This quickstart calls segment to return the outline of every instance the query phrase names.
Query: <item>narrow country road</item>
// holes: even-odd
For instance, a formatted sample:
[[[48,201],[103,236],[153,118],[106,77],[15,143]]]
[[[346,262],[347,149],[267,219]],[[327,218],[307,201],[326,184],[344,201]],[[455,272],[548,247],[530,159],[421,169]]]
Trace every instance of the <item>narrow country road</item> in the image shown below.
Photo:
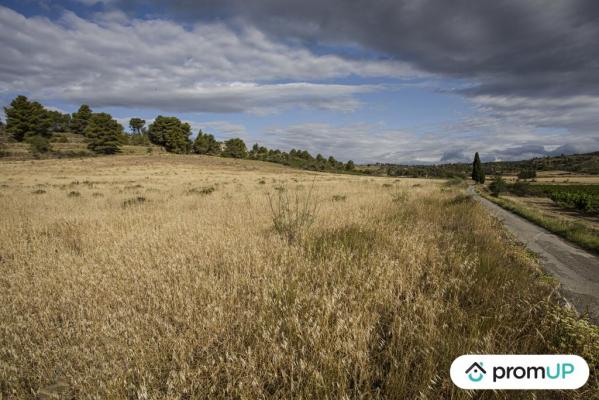
[[[558,279],[561,285],[561,291],[568,301],[582,314],[588,314],[590,318],[595,324],[599,324],[599,258],[571,244],[563,239],[536,225],[514,214],[483,198],[477,194],[471,185],[467,191],[471,195],[494,215],[500,219],[508,230],[520,241],[524,243],[529,249],[539,255],[543,269]]]

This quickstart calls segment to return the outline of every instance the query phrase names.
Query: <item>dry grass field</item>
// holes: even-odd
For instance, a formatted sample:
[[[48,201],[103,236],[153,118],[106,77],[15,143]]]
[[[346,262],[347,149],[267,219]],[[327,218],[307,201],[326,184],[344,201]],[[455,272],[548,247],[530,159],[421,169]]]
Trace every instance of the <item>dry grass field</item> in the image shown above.
[[[0,165],[0,398],[192,399],[203,398],[455,399],[478,398],[598,398],[599,331],[560,305],[554,283],[541,274],[534,259],[508,238],[497,221],[457,188],[435,181],[308,173],[265,163],[206,157],[153,155],[8,162]],[[582,390],[563,392],[469,392],[457,389],[449,379],[449,366],[456,356],[467,353],[575,353],[587,358],[593,375]]]

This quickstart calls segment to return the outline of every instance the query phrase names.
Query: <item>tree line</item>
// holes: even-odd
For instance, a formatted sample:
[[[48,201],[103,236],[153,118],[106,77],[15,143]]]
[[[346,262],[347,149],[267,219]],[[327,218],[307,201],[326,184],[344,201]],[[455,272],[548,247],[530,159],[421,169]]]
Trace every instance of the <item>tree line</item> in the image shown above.
[[[336,160],[333,156],[325,157],[320,154],[313,156],[307,151],[293,149],[287,152],[276,149],[269,149],[256,143],[249,151],[243,139],[233,138],[220,143],[214,136],[200,130],[194,140],[191,140],[192,130],[190,125],[173,116],[157,116],[153,122],[147,126],[145,120],[136,117],[129,120],[129,132],[107,112],[94,113],[89,105],[84,104],[74,113],[68,114],[46,109],[43,105],[24,96],[18,96],[5,108],[6,124],[0,127],[13,141],[29,143],[33,153],[43,153],[51,151],[51,142],[68,140],[62,133],[71,133],[81,135],[86,139],[88,149],[97,154],[115,154],[121,152],[121,145],[155,145],[163,147],[167,152],[182,154],[201,154],[234,158],[259,160],[278,163],[298,168],[320,171],[355,171],[355,165],[351,160],[346,163]]]

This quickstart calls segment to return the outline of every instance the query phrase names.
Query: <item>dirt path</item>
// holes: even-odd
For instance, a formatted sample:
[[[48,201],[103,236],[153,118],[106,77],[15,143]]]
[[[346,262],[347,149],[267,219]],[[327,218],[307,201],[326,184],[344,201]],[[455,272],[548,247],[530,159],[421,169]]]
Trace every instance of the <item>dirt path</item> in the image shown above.
[[[599,325],[599,258],[575,246],[542,228],[506,210],[476,194],[472,186],[467,191],[478,201],[503,222],[506,227],[517,239],[526,244],[528,248],[540,256],[542,267],[560,281],[562,293],[576,308],[582,314],[588,313],[591,320]]]

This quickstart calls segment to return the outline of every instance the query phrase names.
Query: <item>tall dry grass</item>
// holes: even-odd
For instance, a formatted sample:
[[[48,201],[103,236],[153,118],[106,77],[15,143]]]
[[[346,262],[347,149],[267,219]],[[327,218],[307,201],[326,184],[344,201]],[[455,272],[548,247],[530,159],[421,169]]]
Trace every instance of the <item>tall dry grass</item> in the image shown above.
[[[164,399],[226,398],[388,398],[392,399],[489,398],[593,398],[599,388],[596,371],[599,360],[598,331],[557,304],[555,286],[542,279],[532,258],[506,238],[498,223],[457,190],[428,181],[401,180],[305,173],[267,164],[185,156],[151,157],[0,163],[0,393],[6,398],[34,397]],[[465,392],[454,387],[448,378],[451,361],[463,353],[552,353],[579,353],[594,367],[590,383],[576,392]],[[268,196],[284,185],[292,196],[318,204],[312,224],[292,242],[274,228]]]

